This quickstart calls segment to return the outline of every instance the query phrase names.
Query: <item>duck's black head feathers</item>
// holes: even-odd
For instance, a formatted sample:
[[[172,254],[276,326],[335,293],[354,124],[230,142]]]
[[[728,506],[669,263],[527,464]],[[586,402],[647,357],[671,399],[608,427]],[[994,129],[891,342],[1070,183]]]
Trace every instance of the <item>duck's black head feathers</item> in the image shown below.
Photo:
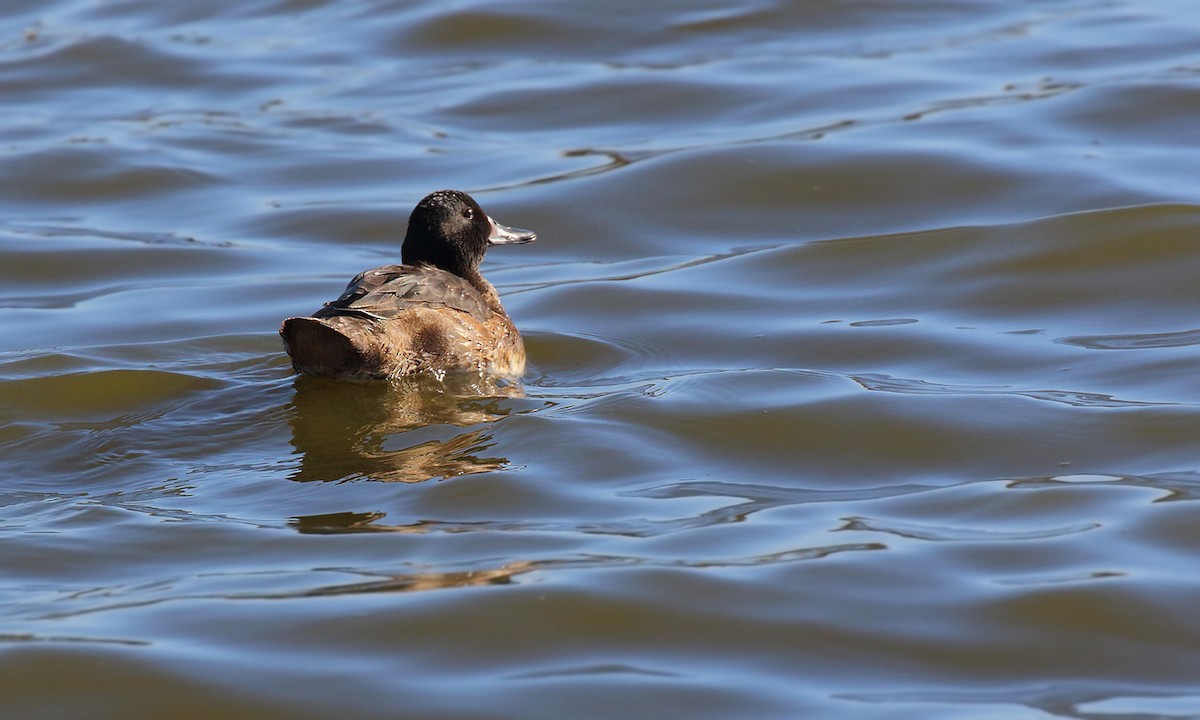
[[[441,190],[428,195],[417,204],[410,217],[406,236],[401,249],[403,265],[430,265],[467,279],[475,273],[484,256],[489,245],[532,242],[536,237],[533,232],[503,226],[497,223],[484,212],[475,200],[465,193],[454,190]]]

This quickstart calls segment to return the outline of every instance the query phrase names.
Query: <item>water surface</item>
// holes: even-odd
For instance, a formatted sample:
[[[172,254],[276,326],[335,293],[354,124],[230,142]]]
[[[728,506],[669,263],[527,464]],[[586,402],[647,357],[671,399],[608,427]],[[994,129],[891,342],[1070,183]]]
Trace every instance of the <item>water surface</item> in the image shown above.
[[[0,578],[0,694],[13,717],[464,718],[1170,718],[1200,716],[1197,550],[1200,308],[1200,15],[1169,0],[664,3],[288,1],[181,3],[59,0],[9,3],[0,21],[0,152]],[[539,231],[537,244],[494,250],[484,267],[527,340],[531,369],[518,386],[460,377],[368,385],[294,379],[275,332],[282,317],[314,311],[360,269],[396,260],[407,214],[422,195],[445,186],[470,191],[497,220]]]

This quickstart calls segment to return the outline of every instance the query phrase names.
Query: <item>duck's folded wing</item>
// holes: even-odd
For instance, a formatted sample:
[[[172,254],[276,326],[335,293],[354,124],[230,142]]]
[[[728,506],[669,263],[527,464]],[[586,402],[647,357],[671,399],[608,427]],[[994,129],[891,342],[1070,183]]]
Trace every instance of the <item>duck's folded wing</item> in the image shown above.
[[[465,279],[436,268],[424,266],[388,265],[365,271],[354,277],[338,299],[327,304],[313,315],[320,318],[347,315],[380,319],[388,319],[416,306],[430,306],[445,307],[468,313],[480,321],[486,320],[491,312],[481,295]]]

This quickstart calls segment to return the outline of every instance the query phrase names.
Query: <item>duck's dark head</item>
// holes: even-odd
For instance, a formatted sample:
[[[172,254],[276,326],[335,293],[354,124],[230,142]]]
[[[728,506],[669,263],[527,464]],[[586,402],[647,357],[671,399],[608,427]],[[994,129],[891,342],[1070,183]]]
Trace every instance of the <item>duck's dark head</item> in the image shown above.
[[[441,190],[428,195],[417,204],[410,217],[406,236],[402,246],[402,262],[407,265],[428,264],[463,277],[474,274],[490,245],[531,243],[537,236],[531,231],[506,227],[493,221],[468,194],[454,190]]]

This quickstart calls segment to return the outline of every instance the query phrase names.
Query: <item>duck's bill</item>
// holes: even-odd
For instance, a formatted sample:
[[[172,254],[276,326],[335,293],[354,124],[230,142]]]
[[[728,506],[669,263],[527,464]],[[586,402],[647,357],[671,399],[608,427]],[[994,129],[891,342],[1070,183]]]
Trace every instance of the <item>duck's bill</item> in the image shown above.
[[[493,219],[489,217],[491,230],[487,239],[490,245],[519,244],[528,243],[536,240],[536,234],[532,231],[504,226],[498,223]]]

